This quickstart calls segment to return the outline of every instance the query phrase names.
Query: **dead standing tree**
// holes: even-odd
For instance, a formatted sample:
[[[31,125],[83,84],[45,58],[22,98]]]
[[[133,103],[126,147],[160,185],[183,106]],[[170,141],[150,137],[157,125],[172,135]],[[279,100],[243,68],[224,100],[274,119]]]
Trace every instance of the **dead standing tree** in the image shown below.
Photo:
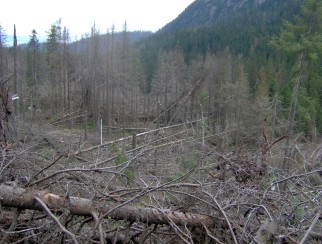
[[[10,109],[9,108],[9,94],[7,85],[6,85],[10,78],[8,79],[0,82],[0,103],[1,107],[0,108],[0,139],[1,147],[5,148],[8,146],[9,132],[9,117],[11,113]]]

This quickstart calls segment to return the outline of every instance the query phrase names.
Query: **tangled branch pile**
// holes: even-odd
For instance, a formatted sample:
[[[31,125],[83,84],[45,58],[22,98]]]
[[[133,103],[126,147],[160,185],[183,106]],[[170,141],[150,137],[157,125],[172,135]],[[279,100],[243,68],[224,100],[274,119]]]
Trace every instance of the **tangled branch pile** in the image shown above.
[[[202,132],[203,121],[193,122],[146,131],[97,145],[80,144],[78,131],[48,128],[38,128],[38,133],[31,133],[22,140],[2,148],[0,171],[1,182],[0,189],[1,214],[0,223],[2,243],[37,243],[46,241],[54,243],[196,243],[276,243],[321,242],[321,204],[322,200],[321,183],[322,146],[306,142],[299,143],[295,139],[292,148],[292,164],[287,171],[281,169],[280,165],[283,159],[282,139],[270,144],[265,138],[259,148],[230,148],[223,141],[229,132],[206,137]]]

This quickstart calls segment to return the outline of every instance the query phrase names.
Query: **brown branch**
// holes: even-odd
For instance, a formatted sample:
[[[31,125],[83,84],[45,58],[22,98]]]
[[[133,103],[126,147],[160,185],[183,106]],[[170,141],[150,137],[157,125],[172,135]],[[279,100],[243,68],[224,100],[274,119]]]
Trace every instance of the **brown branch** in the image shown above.
[[[301,177],[306,176],[317,173],[322,173],[322,169],[316,169],[318,170],[311,171],[307,173],[299,174],[290,176],[284,179],[271,183],[271,186],[267,189],[266,190],[264,194],[265,197],[266,192],[272,187],[277,184],[279,184],[286,181],[290,180],[294,178],[298,178]]]
[[[144,232],[143,232],[141,237],[140,238],[139,243],[147,243],[145,242],[146,240],[149,236],[150,235],[156,230],[158,225],[156,223],[153,228],[149,230],[148,229]]]
[[[320,217],[321,213],[322,215],[322,210],[320,209],[316,215],[309,228],[304,236],[301,241],[300,244],[304,244],[306,240],[310,234],[314,227],[318,221]]]
[[[283,140],[283,139],[287,138],[287,136],[283,136],[277,139],[273,142],[271,143],[269,149],[270,149],[277,143]]]
[[[193,243],[189,240],[191,240],[191,237],[184,233],[168,216],[163,213],[162,209],[156,208],[155,208],[160,214],[164,215],[164,217],[168,219],[169,223],[170,226],[179,237],[181,239],[186,243],[189,244]]]
[[[205,226],[202,227],[206,230],[207,235],[217,243],[221,244],[225,244],[221,242],[217,239],[217,238],[210,233],[209,229]]]
[[[238,242],[234,233],[233,229],[229,220],[225,212],[221,207],[215,197],[214,197],[210,194],[209,193],[204,191],[204,193],[208,195],[213,201],[218,208],[221,213],[225,219],[229,228],[231,234],[235,244],[238,244]]]
[[[100,222],[98,226],[99,236],[100,244],[104,244],[104,235],[102,225]],[[93,211],[92,215],[96,223],[97,221],[98,223],[99,219],[96,213],[94,212]]]
[[[54,165],[54,164],[60,160],[60,158],[61,158],[66,154],[61,154],[59,157],[50,164],[44,168],[39,171],[38,173],[31,177],[27,184],[26,183],[26,187],[28,187],[33,179],[36,178],[36,177],[47,169]]]
[[[71,237],[74,243],[78,243],[78,241],[76,239],[75,235],[66,229],[54,215],[46,205],[39,197],[35,197],[34,199],[36,200],[41,207],[53,220],[65,234]]]

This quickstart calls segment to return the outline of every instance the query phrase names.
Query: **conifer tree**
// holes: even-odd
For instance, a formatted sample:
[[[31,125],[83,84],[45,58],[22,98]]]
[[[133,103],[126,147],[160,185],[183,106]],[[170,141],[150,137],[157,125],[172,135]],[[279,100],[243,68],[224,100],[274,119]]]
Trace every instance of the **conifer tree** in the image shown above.
[[[51,88],[51,99],[52,99],[51,103],[54,114],[57,114],[58,110],[58,106],[60,91],[59,92],[60,80],[60,46],[60,42],[62,38],[61,27],[61,19],[60,19],[53,24],[52,24],[49,31],[48,30],[48,35],[46,45],[46,50],[48,70],[49,80]]]
[[[313,82],[319,82],[318,86],[320,90],[322,86],[318,78],[321,74],[320,69],[313,69],[310,67],[319,67],[315,64],[321,63],[322,39],[322,2],[319,0],[306,0],[303,4],[301,10],[302,16],[297,18],[295,24],[287,22],[284,23],[284,29],[281,33],[279,39],[272,43],[278,48],[278,49],[286,53],[289,57],[294,59],[294,63],[292,73],[292,83],[293,89],[288,119],[288,126],[287,133],[289,137],[286,141],[284,160],[282,168],[287,171],[287,162],[291,155],[290,144],[290,138],[293,134],[296,127],[296,118],[301,118],[302,114],[300,109],[301,105],[299,104],[300,98],[308,85]],[[306,115],[311,122],[313,126],[315,126],[314,111],[311,113]],[[318,107],[321,107],[321,94],[318,102]]]
[[[27,82],[31,89],[30,98],[30,105],[32,117],[33,119],[34,112],[34,108],[38,108],[37,107],[38,102],[36,102],[37,98],[37,83],[38,77],[37,79],[38,71],[38,67],[37,61],[38,63],[39,49],[39,41],[37,37],[37,33],[35,29],[33,29],[30,38],[27,49]]]
[[[318,78],[321,74],[318,68],[318,64],[321,64],[322,38],[322,2],[318,0],[306,0],[302,6],[301,10],[302,16],[298,18],[295,24],[287,22],[284,23],[284,29],[281,33],[279,39],[272,43],[280,50],[286,53],[289,57],[294,59],[294,63],[292,75],[292,82],[293,90],[290,107],[288,121],[289,121],[288,134],[292,134],[296,124],[295,123],[296,116],[301,117],[298,110],[299,104],[299,98],[305,91],[305,87],[310,86],[310,83],[314,83],[318,82]],[[321,81],[320,84],[314,84],[321,88]],[[313,115],[309,115],[312,116],[311,120],[314,120]]]

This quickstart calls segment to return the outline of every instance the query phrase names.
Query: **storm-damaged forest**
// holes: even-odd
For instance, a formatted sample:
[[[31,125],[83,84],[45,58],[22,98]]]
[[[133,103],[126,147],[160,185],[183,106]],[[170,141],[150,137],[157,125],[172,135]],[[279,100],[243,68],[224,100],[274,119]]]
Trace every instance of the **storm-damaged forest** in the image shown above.
[[[186,14],[200,12],[210,1],[197,0],[175,20],[156,33],[129,30],[125,21],[122,32],[115,32],[113,26],[105,31],[97,29],[95,25],[79,41],[71,41],[68,28],[61,25],[61,20],[55,21],[48,29],[46,42],[39,42],[36,29],[31,31],[29,43],[18,44],[19,25],[8,31],[0,27],[0,215],[0,243],[277,243],[320,243],[322,239],[322,143],[322,73],[321,64],[322,42],[322,5],[320,0],[293,1],[293,5],[283,1],[268,0],[256,7],[242,6],[234,18],[222,18],[217,25],[198,26],[197,20],[184,28]],[[224,16],[228,13],[224,1],[217,1]],[[13,43],[8,43],[8,33],[13,32]]]

